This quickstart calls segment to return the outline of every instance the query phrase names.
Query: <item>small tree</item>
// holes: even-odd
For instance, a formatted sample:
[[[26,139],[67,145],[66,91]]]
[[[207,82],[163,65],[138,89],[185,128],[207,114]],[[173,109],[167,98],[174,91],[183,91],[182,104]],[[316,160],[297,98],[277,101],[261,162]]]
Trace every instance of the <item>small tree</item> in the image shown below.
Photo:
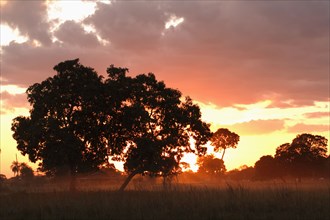
[[[214,151],[217,152],[223,150],[221,160],[223,160],[225,153],[226,149],[229,148],[236,148],[240,137],[236,133],[232,132],[225,128],[220,128],[212,135],[211,140],[210,138],[212,144],[214,147]]]
[[[10,167],[12,171],[13,172],[15,177],[17,177],[19,175],[20,167],[20,163],[16,160],[17,161],[13,161]]]
[[[25,163],[21,163],[20,166],[20,177],[24,180],[31,180],[34,176],[34,172],[32,168],[28,165]]]
[[[222,159],[216,158],[213,154],[199,157],[197,163],[199,167],[198,172],[203,173],[205,173],[214,175],[215,174],[220,175],[218,174],[223,174],[226,172],[226,168]]]

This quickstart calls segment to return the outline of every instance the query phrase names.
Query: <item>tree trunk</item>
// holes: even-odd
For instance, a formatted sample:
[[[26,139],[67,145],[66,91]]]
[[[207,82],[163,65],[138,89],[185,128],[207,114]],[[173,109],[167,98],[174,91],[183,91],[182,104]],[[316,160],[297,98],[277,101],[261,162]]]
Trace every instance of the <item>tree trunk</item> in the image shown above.
[[[132,171],[134,172],[130,173],[124,182],[121,186],[118,191],[122,192],[123,191],[124,191],[126,187],[135,175],[139,173],[138,171]]]
[[[222,160],[223,160],[226,148],[224,148],[223,153],[221,159]]]

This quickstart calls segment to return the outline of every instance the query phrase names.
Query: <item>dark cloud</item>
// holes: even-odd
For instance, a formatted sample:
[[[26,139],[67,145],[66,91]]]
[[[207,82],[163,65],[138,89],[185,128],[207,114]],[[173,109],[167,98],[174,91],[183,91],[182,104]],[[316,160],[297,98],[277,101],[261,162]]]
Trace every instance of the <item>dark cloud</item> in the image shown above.
[[[101,73],[106,73],[106,67],[113,63],[117,63],[121,66],[120,56],[115,53],[110,53],[106,50],[101,50],[98,48],[83,49],[80,47],[62,47],[62,44],[58,43],[48,47],[35,47],[28,42],[22,44],[12,43],[8,46],[3,47],[2,65],[1,69],[4,80],[1,84],[15,84],[23,87],[27,87],[37,82],[40,82],[55,74],[53,67],[60,62],[70,59],[80,58],[82,64],[95,68]]]
[[[67,21],[62,24],[61,24],[59,28],[54,34],[55,37],[63,43],[62,47],[69,47],[73,46],[88,47],[92,48],[95,47],[100,46],[100,44],[95,34],[90,33],[86,33],[81,24],[77,23],[73,21]]]
[[[159,3],[155,2],[119,2],[119,1],[109,5],[105,4],[98,4],[98,10],[91,16],[83,21],[87,24],[95,26],[100,35],[105,39],[111,42],[116,49],[123,50],[127,50],[130,52],[134,51],[140,53],[144,53],[144,51],[158,47],[161,34],[165,24],[165,17],[163,12],[160,7]]]
[[[18,28],[22,35],[26,35],[32,40],[36,40],[43,45],[47,45],[51,44],[50,24],[47,21],[47,11],[46,13],[47,7],[45,1],[7,1],[6,4],[1,6],[1,23],[5,23],[14,28]]]
[[[284,128],[284,121],[275,119],[273,120],[253,120],[248,122],[233,124],[235,125],[226,126],[228,129],[238,133],[240,135],[255,135],[268,134],[276,131],[281,130]]]
[[[288,128],[288,132],[293,133],[307,133],[320,132],[324,132],[329,131],[330,133],[330,128],[329,124],[327,125],[313,124],[309,124],[299,123],[293,126]]]
[[[316,100],[327,101],[329,88],[329,18],[328,3],[314,4],[301,2],[297,3],[246,3],[238,2],[230,3],[224,2],[220,3],[212,2],[208,4],[201,4],[194,10],[179,10],[186,7],[177,7],[176,12],[185,18],[185,22],[173,35],[167,46],[176,45],[178,49],[173,51],[172,56],[168,55],[169,64],[175,63],[174,67],[189,67],[189,71],[185,74],[186,80],[182,77],[182,82],[187,82],[189,87],[184,86],[196,97],[201,98],[211,97],[216,104],[249,103],[262,99],[272,99],[278,104],[288,100],[293,100],[291,105],[311,105]],[[209,13],[204,12],[198,8],[213,8]],[[200,88],[203,92],[190,90],[192,83],[194,88]]]
[[[73,22],[65,22],[54,34],[63,44],[55,43],[47,47],[34,48],[28,44],[12,44],[3,48],[3,77],[11,83],[29,83],[38,81],[52,74],[51,68],[60,61],[80,57],[83,64],[94,67],[102,74],[106,68],[111,62],[118,66],[128,67],[133,75],[139,73],[154,72],[159,80],[164,80],[167,85],[178,89],[195,99],[206,103],[211,102],[221,106],[228,106],[236,103],[249,104],[269,98],[273,101],[272,107],[295,107],[313,105],[315,101],[329,101],[329,2],[287,1],[247,2],[210,1],[204,2],[192,1],[122,2],[116,1],[111,4],[98,4],[98,10],[83,22],[93,26],[103,39],[110,41],[110,45],[100,47],[95,36],[84,32],[80,24]],[[184,22],[174,28],[165,29],[165,22],[173,15],[184,18]],[[17,18],[12,18],[13,23],[22,22]]]

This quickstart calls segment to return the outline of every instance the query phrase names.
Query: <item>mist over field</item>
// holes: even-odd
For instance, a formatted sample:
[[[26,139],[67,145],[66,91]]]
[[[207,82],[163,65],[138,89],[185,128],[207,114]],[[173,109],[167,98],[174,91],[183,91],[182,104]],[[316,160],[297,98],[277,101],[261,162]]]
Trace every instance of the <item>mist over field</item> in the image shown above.
[[[205,176],[187,175],[182,175],[169,186],[164,188],[161,178],[155,178],[136,176],[125,192],[118,192],[119,182],[123,181],[122,176],[83,177],[79,178],[77,192],[69,192],[69,179],[37,181],[31,183],[2,185],[0,196],[0,219],[6,219],[126,219],[263,219],[328,219],[330,200],[329,194],[330,186],[329,180],[313,180],[309,179],[299,183],[292,179],[285,182],[280,180],[268,181],[236,181],[213,177],[205,180]]]

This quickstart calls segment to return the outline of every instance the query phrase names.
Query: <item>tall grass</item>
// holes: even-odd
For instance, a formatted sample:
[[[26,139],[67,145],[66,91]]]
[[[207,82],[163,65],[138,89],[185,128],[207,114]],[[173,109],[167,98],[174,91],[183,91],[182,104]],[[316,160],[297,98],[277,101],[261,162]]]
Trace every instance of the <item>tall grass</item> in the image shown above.
[[[330,219],[330,188],[328,183],[306,185],[261,183],[263,184],[241,183],[225,183],[217,187],[198,187],[190,185],[178,185],[169,190],[162,190],[158,188],[139,190],[132,189],[122,193],[115,191],[85,189],[77,192],[59,191],[38,192],[20,191],[7,193],[0,195],[0,219],[158,219],[257,219]]]

